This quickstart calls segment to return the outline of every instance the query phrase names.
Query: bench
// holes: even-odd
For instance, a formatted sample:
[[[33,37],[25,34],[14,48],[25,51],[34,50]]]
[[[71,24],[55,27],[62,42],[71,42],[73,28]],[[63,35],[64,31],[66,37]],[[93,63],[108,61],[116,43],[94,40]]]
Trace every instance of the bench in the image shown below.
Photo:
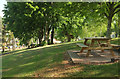
[[[71,51],[67,51],[68,55],[69,53],[70,59],[71,59],[73,63],[77,63],[78,62],[80,58],[78,54],[76,53]]]
[[[120,47],[120,45],[112,44],[110,45],[115,49],[119,49]],[[101,46],[107,47],[108,46],[107,43],[102,43]]]
[[[112,44],[110,45],[115,49],[119,49],[120,47],[120,45]]]
[[[76,43],[77,46],[82,47],[88,47],[88,46],[81,43]]]

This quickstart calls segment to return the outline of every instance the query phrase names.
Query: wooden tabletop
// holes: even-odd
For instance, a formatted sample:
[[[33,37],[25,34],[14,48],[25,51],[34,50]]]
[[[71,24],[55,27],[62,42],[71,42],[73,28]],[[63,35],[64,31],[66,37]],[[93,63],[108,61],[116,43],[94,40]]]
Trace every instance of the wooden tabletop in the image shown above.
[[[93,40],[93,39],[96,40],[108,40],[112,38],[102,37],[87,37],[84,39]]]

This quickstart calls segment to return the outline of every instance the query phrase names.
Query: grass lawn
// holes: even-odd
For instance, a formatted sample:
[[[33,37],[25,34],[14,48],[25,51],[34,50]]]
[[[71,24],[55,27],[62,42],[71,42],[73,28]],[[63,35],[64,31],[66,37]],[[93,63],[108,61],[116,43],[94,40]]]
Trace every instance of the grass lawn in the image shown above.
[[[111,77],[118,76],[118,63],[113,64],[99,65],[82,65],[84,64],[74,65],[66,64],[66,61],[63,59],[65,59],[64,54],[67,50],[80,50],[80,48],[76,46],[75,42],[70,42],[68,43],[58,44],[45,46],[43,47],[39,47],[31,49],[16,50],[16,51],[11,52],[11,54],[7,54],[3,56],[2,57],[2,76],[5,77],[18,77],[37,76],[39,73],[39,76],[44,77],[79,77],[77,76],[82,77],[86,76],[91,77]],[[115,41],[117,41],[116,38]],[[113,42],[116,43],[118,42]]]

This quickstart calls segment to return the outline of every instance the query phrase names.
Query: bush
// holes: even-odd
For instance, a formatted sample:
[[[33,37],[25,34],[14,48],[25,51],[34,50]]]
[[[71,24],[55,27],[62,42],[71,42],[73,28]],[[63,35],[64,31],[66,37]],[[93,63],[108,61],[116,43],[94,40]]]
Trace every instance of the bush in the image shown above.
[[[41,46],[42,46],[46,45],[46,41],[42,41]]]

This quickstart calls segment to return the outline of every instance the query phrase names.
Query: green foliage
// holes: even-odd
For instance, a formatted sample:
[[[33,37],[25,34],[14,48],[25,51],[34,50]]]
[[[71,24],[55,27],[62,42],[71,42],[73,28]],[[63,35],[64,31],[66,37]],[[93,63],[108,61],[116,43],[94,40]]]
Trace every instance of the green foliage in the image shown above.
[[[106,17],[108,21],[107,32],[106,36],[109,37],[110,37],[112,24],[112,19],[114,18],[115,14],[119,13],[120,11],[120,7],[119,9],[120,3],[120,2],[105,2],[107,3],[103,3],[102,6],[101,10],[103,10],[103,12],[102,12]],[[104,8],[103,9],[103,7],[104,7]]]
[[[46,45],[46,41],[42,41],[41,46],[42,46]]]
[[[107,11],[109,8],[108,3],[101,3],[89,2],[91,3],[85,2],[81,3],[71,2],[64,3],[50,2],[37,3],[33,2],[27,2],[23,3],[9,3],[6,5],[5,6],[4,15],[5,13],[4,19],[4,23],[8,24],[8,29],[12,31],[14,33],[15,37],[19,38],[23,43],[29,42],[31,38],[38,39],[40,39],[40,44],[42,41],[43,36],[44,38],[44,40],[50,40],[48,39],[50,35],[54,37],[54,32],[55,34],[55,38],[60,39],[58,40],[64,41],[66,38],[66,41],[71,41],[72,39],[76,39],[79,37],[83,38],[85,37],[100,36],[104,36],[104,35],[106,31],[107,19],[104,14],[104,12],[107,16],[109,13],[109,11]],[[114,3],[114,9],[116,6],[115,13],[118,11],[118,7],[119,3]],[[117,16],[112,16],[115,17]]]

